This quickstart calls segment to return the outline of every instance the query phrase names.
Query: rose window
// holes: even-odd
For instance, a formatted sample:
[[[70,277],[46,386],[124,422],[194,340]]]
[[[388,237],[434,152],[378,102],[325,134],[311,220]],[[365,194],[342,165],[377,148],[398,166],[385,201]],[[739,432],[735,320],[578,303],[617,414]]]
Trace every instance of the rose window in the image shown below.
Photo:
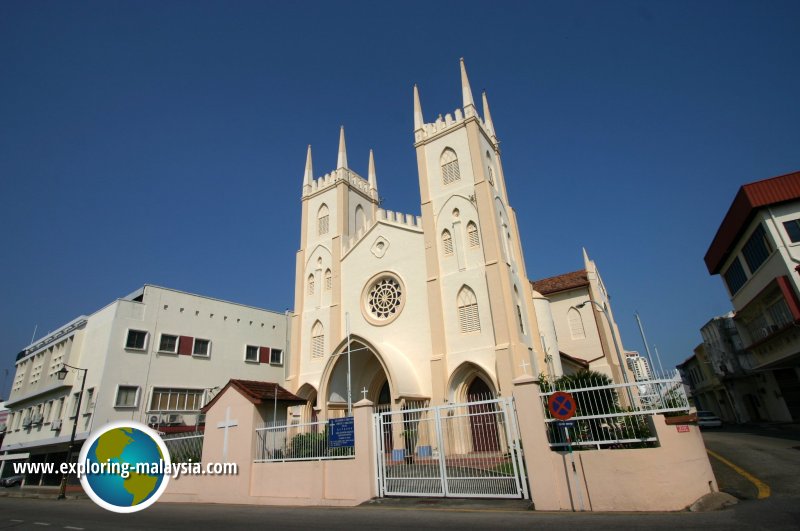
[[[384,277],[373,284],[368,293],[367,299],[369,310],[373,317],[382,320],[388,319],[394,316],[399,312],[402,301],[402,289],[400,284],[396,279],[389,277]]]

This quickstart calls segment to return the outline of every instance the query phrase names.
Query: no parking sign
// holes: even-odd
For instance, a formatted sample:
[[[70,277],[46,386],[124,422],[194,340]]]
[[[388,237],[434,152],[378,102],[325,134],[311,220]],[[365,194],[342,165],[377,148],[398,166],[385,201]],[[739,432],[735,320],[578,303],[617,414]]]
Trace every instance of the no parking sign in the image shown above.
[[[551,395],[548,400],[548,409],[553,417],[560,420],[567,420],[575,414],[576,408],[576,403],[573,397],[570,393],[560,391]]]

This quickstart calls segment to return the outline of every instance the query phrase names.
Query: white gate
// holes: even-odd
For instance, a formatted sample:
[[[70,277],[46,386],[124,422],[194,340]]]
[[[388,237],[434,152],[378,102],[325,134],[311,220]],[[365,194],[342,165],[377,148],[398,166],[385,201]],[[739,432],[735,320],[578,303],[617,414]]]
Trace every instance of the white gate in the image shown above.
[[[497,398],[466,403],[379,413],[375,414],[374,431],[377,453],[377,483],[379,496],[429,496],[442,497],[529,498],[522,457],[513,398]]]

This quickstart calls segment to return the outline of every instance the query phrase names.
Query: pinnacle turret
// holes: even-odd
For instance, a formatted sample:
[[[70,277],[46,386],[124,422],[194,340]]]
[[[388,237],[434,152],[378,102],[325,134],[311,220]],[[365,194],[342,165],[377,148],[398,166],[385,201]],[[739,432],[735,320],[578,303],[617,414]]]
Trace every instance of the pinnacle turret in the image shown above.
[[[377,191],[377,187],[375,166],[373,150],[370,148],[369,157],[368,171],[368,175],[369,191]]]
[[[414,130],[415,132],[423,129],[424,125],[424,120],[420,100],[418,88],[415,83],[413,90],[414,96]]]
[[[467,109],[471,106],[474,111],[474,103],[469,81],[466,70],[466,69],[463,57],[460,60],[461,75],[462,91],[463,107],[466,115],[468,113]]]
[[[483,112],[484,117],[484,121],[486,128],[489,132],[493,139],[496,140],[496,135],[492,120],[487,96],[485,89],[482,94]]]
[[[313,179],[312,153],[311,149],[311,145],[308,145],[307,152],[307,157],[305,167],[305,171],[304,175],[303,186],[304,192],[310,190]],[[308,190],[305,188],[308,187]]]
[[[340,131],[339,147],[338,150],[337,164],[336,168],[339,169],[348,167],[346,150],[345,139],[344,127],[342,124]]]

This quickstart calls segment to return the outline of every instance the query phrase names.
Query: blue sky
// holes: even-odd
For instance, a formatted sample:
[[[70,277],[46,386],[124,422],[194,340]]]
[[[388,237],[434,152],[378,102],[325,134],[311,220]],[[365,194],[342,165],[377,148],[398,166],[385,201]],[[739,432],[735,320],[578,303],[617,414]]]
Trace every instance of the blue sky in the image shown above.
[[[539,278],[581,268],[581,246],[596,260],[607,285],[626,349],[643,350],[632,313],[640,311],[649,338],[670,366],[688,356],[700,339],[698,327],[731,307],[720,279],[707,275],[702,258],[739,185],[800,169],[800,32],[800,2],[784,2],[462,2],[51,2],[7,1],[0,4],[0,152],[1,244],[0,367],[10,368],[3,396],[13,375],[13,360],[38,326],[37,337],[149,283],[282,311],[293,306],[294,254],[299,244],[300,193],[306,146],[312,144],[317,175],[335,168],[339,124],[345,124],[350,167],[365,175],[369,148],[375,149],[379,188],[388,209],[419,213],[419,198],[412,133],[412,84],[418,82],[427,121],[461,105],[458,57],[465,57],[474,93],[488,90],[512,205],[517,212],[529,276]]]

